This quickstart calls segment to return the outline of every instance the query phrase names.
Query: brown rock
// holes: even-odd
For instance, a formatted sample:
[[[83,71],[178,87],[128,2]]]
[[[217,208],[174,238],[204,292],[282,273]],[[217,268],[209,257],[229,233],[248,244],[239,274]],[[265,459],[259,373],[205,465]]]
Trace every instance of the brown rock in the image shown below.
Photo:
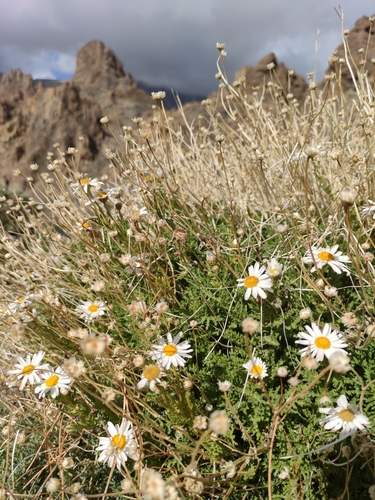
[[[253,87],[267,88],[268,81],[271,81],[282,88],[283,97],[285,98],[288,93],[292,93],[297,100],[301,100],[305,97],[308,87],[307,83],[302,76],[294,72],[288,74],[289,71],[283,62],[279,63],[274,53],[270,53],[260,60],[256,67],[249,66],[245,66],[235,73],[235,80],[239,80],[242,76],[246,78],[246,86],[248,94]],[[268,91],[265,95],[266,100],[270,100],[270,95]],[[271,71],[266,67],[271,64],[275,65]]]
[[[371,58],[375,58],[375,21],[371,24],[368,17],[362,16],[355,24],[353,28],[346,37],[348,48],[348,59],[357,83],[359,82],[358,73],[366,73],[370,82],[373,83],[373,70],[374,66],[371,62]],[[333,57],[327,70],[326,74],[333,72],[339,77],[341,65],[341,85],[344,92],[354,91],[354,85],[349,67],[346,63],[342,64],[338,63],[340,58],[345,58],[345,50],[344,45],[342,42],[333,53]]]

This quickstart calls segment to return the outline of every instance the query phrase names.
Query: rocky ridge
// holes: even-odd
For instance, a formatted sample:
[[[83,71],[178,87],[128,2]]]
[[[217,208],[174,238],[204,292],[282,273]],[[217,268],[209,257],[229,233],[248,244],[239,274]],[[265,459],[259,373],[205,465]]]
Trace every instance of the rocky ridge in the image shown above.
[[[18,167],[25,177],[31,175],[29,164],[38,163],[44,170],[47,163],[46,153],[53,150],[53,144],[58,142],[63,151],[80,143],[80,159],[90,175],[97,175],[108,163],[104,154],[106,148],[116,149],[117,145],[106,128],[100,122],[101,116],[108,115],[115,131],[121,137],[121,127],[132,123],[131,119],[140,115],[148,119],[152,114],[151,108],[154,103],[149,94],[139,88],[131,74],[124,71],[122,63],[112,50],[99,41],[91,41],[78,51],[76,70],[71,81],[67,81],[58,86],[45,88],[42,81],[35,85],[30,75],[25,75],[18,69],[0,77],[0,185],[26,189],[27,183],[22,176],[14,179],[12,171]],[[255,67],[245,66],[235,73],[235,81],[245,76],[246,90],[250,96],[253,89],[265,87],[264,104],[271,106],[272,100],[267,84],[271,77],[269,68],[273,67],[274,82],[284,88],[284,95],[292,92],[295,99],[302,100],[308,93],[308,85],[302,76],[293,73],[271,53],[265,56]],[[373,64],[369,61],[375,54],[375,36],[368,36],[375,33],[375,27],[366,17],[360,18],[347,36],[354,66],[365,69],[373,82]],[[349,95],[353,88],[349,70],[345,64],[340,64],[339,59],[344,57],[344,46],[340,45],[333,54],[327,72],[341,72],[343,90]],[[200,114],[204,114],[204,109],[200,103],[187,103],[185,107],[187,117],[190,122]],[[367,63],[361,63],[367,46]],[[170,114],[178,119],[174,112]]]

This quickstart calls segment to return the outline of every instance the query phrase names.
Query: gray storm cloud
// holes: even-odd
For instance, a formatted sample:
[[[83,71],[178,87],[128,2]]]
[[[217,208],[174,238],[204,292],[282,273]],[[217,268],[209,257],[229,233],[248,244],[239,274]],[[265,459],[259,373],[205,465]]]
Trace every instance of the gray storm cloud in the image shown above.
[[[107,2],[88,0],[56,2],[43,0],[0,0],[0,72],[7,72],[12,68],[18,67],[35,78],[69,75],[74,71],[76,52],[90,40],[99,39],[114,50],[128,71],[139,81],[154,85],[172,87],[182,92],[207,93],[216,88],[215,73],[216,52],[215,45],[218,41],[227,43],[228,56],[225,63],[229,77],[243,65],[253,65],[268,52],[272,51],[291,68],[304,75],[314,69],[316,32],[320,29],[317,69],[319,79],[327,66],[327,57],[341,41],[341,24],[334,8],[337,3],[327,0],[192,0],[188,2],[172,0],[107,0]],[[374,14],[375,8],[372,0],[353,1],[345,0],[340,3],[345,12],[345,27],[350,29],[360,16]]]

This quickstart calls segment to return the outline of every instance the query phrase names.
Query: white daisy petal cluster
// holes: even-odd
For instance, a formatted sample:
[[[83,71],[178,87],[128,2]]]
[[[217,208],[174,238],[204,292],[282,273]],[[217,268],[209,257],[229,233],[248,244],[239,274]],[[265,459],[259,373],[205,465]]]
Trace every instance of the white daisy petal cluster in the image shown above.
[[[322,269],[325,265],[329,265],[336,273],[340,274],[344,271],[345,273],[350,274],[350,271],[345,264],[351,262],[348,256],[342,255],[342,251],[338,251],[338,245],[333,245],[335,246],[331,247],[318,248],[313,246],[311,249],[311,252],[307,252],[306,256],[301,259],[305,263],[312,263],[315,265],[311,268],[311,272],[315,272],[317,268],[318,269]]]
[[[123,419],[120,425],[115,425],[111,422],[107,422],[107,429],[110,437],[103,437],[99,438],[99,445],[96,449],[96,451],[101,451],[101,453],[98,460],[111,467],[115,464],[120,471],[122,465],[124,465],[130,455],[130,449],[135,443],[133,432],[131,428],[131,423],[127,420]]]
[[[255,298],[260,297],[264,300],[267,296],[264,290],[268,291],[272,291],[272,281],[263,265],[262,267],[258,261],[253,265],[249,266],[248,271],[248,276],[245,278],[238,279],[238,288],[243,286],[248,289],[246,290],[244,299],[247,300],[252,296]]]
[[[156,387],[156,383],[161,383],[160,378],[164,375],[161,367],[156,364],[152,364],[144,367],[141,380],[137,384],[138,389],[142,389],[148,385],[149,385],[151,391],[154,391]]]
[[[173,366],[175,367],[184,366],[186,362],[185,358],[189,358],[193,357],[189,353],[193,351],[190,345],[187,341],[180,342],[184,332],[179,332],[173,339],[171,333],[167,333],[167,342],[158,334],[157,339],[160,345],[154,345],[152,346],[154,350],[150,352],[150,356],[160,364],[164,369],[169,370]]]
[[[35,388],[35,393],[39,395],[39,399],[40,399],[50,393],[52,398],[56,398],[60,392],[65,394],[69,391],[72,380],[68,376],[63,368],[60,366],[54,370],[51,366],[48,370],[41,373],[41,377],[45,382]]]
[[[85,320],[86,322],[90,322],[106,313],[107,308],[105,305],[105,303],[99,300],[93,301],[83,301],[75,308],[76,312],[81,313],[80,318]]]
[[[268,374],[267,368],[265,363],[258,357],[253,357],[253,358],[246,363],[247,364],[242,365],[247,371],[249,374],[250,378],[264,379]]]
[[[74,195],[79,189],[83,189],[84,193],[88,193],[88,192],[89,187],[94,187],[92,188],[97,189],[104,183],[95,178],[94,179],[88,178],[82,178],[77,182],[70,185],[70,186],[73,190]]]
[[[323,357],[329,358],[335,351],[340,351],[346,354],[345,347],[347,347],[347,343],[342,339],[342,335],[335,330],[328,324],[325,325],[322,331],[319,328],[316,323],[312,323],[311,326],[306,325],[305,328],[308,333],[300,332],[297,336],[302,340],[297,340],[295,344],[300,344],[306,346],[299,351],[302,357],[308,356],[315,359],[319,362],[325,358]]]
[[[363,430],[370,425],[369,419],[364,415],[358,411],[357,406],[349,403],[345,395],[341,395],[338,399],[336,408],[319,408],[319,412],[328,415],[320,420],[319,423],[323,425],[326,430],[337,431],[341,429],[340,438],[356,430]]]
[[[35,385],[41,381],[40,375],[44,370],[48,370],[50,368],[48,364],[41,364],[42,361],[45,354],[42,350],[37,353],[32,355],[28,354],[25,359],[18,357],[17,362],[14,366],[16,368],[7,372],[8,374],[22,381],[21,382],[19,389],[23,390],[26,384]]]
[[[279,279],[282,273],[283,265],[278,262],[275,258],[272,258],[267,267],[267,272],[270,278],[273,279]]]

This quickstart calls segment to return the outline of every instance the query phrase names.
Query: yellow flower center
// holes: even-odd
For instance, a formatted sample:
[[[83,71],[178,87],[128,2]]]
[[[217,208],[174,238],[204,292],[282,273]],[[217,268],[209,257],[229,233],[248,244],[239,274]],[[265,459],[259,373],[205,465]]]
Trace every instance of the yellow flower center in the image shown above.
[[[320,336],[322,337],[317,337],[315,340],[315,345],[320,349],[329,349],[331,346],[331,341],[326,337]]]
[[[165,355],[170,357],[176,354],[177,352],[177,348],[176,346],[172,344],[167,344],[163,349],[163,351]]]
[[[102,198],[107,196],[107,193],[103,191],[101,193],[100,191],[97,195],[97,198]]]
[[[148,365],[150,366],[146,366],[143,371],[143,377],[150,381],[153,380],[155,380],[160,374],[160,370],[158,366],[156,365]]]
[[[59,380],[59,376],[57,375],[53,375],[47,379],[45,383],[46,387],[53,387],[57,385]]]
[[[244,281],[244,286],[248,288],[252,288],[258,285],[259,281],[259,279],[255,276],[248,276]]]
[[[261,375],[263,371],[262,367],[258,365],[254,365],[251,369],[252,374],[257,375],[255,376],[259,376]]]
[[[25,299],[25,297],[19,297],[21,298],[17,299],[17,303],[22,303]]]
[[[86,221],[82,223],[82,227],[86,229],[88,229],[92,226],[91,225],[89,221]]]
[[[34,365],[26,365],[22,370],[22,375],[29,375],[34,371],[35,367]]]
[[[338,416],[339,416],[340,419],[345,421],[346,422],[350,422],[354,420],[355,416],[353,411],[347,408],[342,410],[341,410]]]
[[[88,178],[84,178],[86,179],[82,179],[79,181],[81,185],[85,185],[90,183],[90,179]]]
[[[88,311],[91,313],[94,313],[98,311],[99,307],[98,305],[93,304],[88,307]]]
[[[320,260],[327,261],[327,262],[332,261],[334,260],[334,256],[330,253],[326,251],[324,251],[317,254],[317,255]]]
[[[123,450],[126,445],[126,438],[125,436],[121,434],[116,434],[118,435],[113,436],[111,442],[117,449],[122,450]]]

